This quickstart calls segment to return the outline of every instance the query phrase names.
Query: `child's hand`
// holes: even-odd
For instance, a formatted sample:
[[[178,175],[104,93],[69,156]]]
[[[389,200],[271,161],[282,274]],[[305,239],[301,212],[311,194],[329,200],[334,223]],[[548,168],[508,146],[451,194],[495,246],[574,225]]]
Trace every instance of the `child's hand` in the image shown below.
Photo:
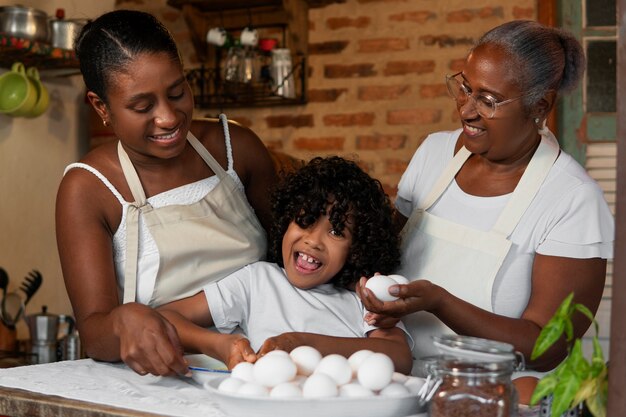
[[[240,335],[229,335],[229,342],[222,345],[228,348],[228,353],[224,355],[226,364],[229,370],[231,369],[240,362],[249,362],[254,363],[258,359],[257,356],[251,347],[248,339]]]
[[[271,351],[276,350],[283,350],[289,352],[302,344],[296,340],[298,332],[288,332],[280,335],[268,338],[263,344],[257,353],[259,358]]]

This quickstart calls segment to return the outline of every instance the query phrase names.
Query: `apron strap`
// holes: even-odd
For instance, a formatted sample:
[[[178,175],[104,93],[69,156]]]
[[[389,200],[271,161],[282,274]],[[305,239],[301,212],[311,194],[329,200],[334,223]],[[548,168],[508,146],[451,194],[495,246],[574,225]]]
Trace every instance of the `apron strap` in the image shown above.
[[[512,195],[492,229],[492,231],[507,238],[513,231],[521,218],[531,203],[555,162],[560,152],[559,144],[553,134],[546,128],[542,128],[539,132],[541,135],[541,141],[536,151],[524,172]]]
[[[436,182],[425,200],[419,209],[426,210],[440,197],[452,181],[458,172],[471,154],[463,145],[448,164]]]
[[[126,218],[126,255],[124,271],[124,281],[123,304],[136,301],[136,289],[138,256],[139,234],[139,213],[143,207],[147,207],[145,194],[137,173],[128,155],[123,148],[120,141],[118,143],[118,155],[123,172],[132,194],[135,201],[128,206]]]
[[[208,151],[194,135],[189,130],[187,137],[188,142],[190,143],[202,158],[218,177],[221,180],[228,176],[226,172],[216,160],[212,156]],[[229,154],[229,150],[227,146],[227,155]]]

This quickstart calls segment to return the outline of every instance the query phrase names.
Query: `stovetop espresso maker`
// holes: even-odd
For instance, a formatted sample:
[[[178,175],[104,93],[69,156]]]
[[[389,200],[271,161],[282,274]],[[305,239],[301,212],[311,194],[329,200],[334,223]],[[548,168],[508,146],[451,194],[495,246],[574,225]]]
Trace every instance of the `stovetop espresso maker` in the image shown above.
[[[31,353],[36,355],[36,363],[47,363],[54,362],[60,359],[58,353],[58,341],[73,333],[75,325],[75,321],[71,316],[51,314],[47,312],[47,306],[43,305],[41,313],[26,316],[25,319],[28,325],[31,339]]]

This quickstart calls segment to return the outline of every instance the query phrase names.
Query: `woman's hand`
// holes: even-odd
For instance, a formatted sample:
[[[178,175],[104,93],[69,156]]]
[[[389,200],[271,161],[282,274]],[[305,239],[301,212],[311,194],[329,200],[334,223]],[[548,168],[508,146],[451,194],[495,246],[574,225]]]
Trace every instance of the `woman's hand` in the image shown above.
[[[282,350],[288,352],[303,344],[297,337],[303,333],[295,332],[286,332],[288,333],[283,333],[277,336],[271,337],[266,340],[256,354],[260,357],[266,354],[271,351],[276,350]]]
[[[432,312],[436,310],[442,297],[443,289],[426,280],[417,280],[404,285],[401,284],[389,286],[389,294],[399,297],[399,300],[383,302],[377,298],[372,291],[365,287],[366,278],[362,278],[357,286],[356,290],[363,303],[364,307],[371,313],[366,314],[365,319],[368,324],[384,328],[387,328],[392,321],[390,318],[400,319],[402,317],[415,312],[424,310]]]
[[[144,375],[148,373],[155,375],[189,375],[188,364],[183,356],[184,352],[175,329],[167,320],[156,311],[149,307],[138,303],[129,303],[119,306],[110,313],[115,316],[114,333],[118,337],[120,346],[120,356],[123,362],[140,375]]]

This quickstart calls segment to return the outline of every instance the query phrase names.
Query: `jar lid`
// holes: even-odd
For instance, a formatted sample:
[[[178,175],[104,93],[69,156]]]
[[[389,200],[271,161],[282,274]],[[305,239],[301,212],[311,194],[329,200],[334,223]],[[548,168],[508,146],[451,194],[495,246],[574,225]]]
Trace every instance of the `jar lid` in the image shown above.
[[[517,362],[518,358],[512,344],[486,339],[467,336],[455,335],[445,335],[443,336],[433,336],[433,343],[442,355],[446,355],[465,360],[480,362],[499,362],[504,361]]]

